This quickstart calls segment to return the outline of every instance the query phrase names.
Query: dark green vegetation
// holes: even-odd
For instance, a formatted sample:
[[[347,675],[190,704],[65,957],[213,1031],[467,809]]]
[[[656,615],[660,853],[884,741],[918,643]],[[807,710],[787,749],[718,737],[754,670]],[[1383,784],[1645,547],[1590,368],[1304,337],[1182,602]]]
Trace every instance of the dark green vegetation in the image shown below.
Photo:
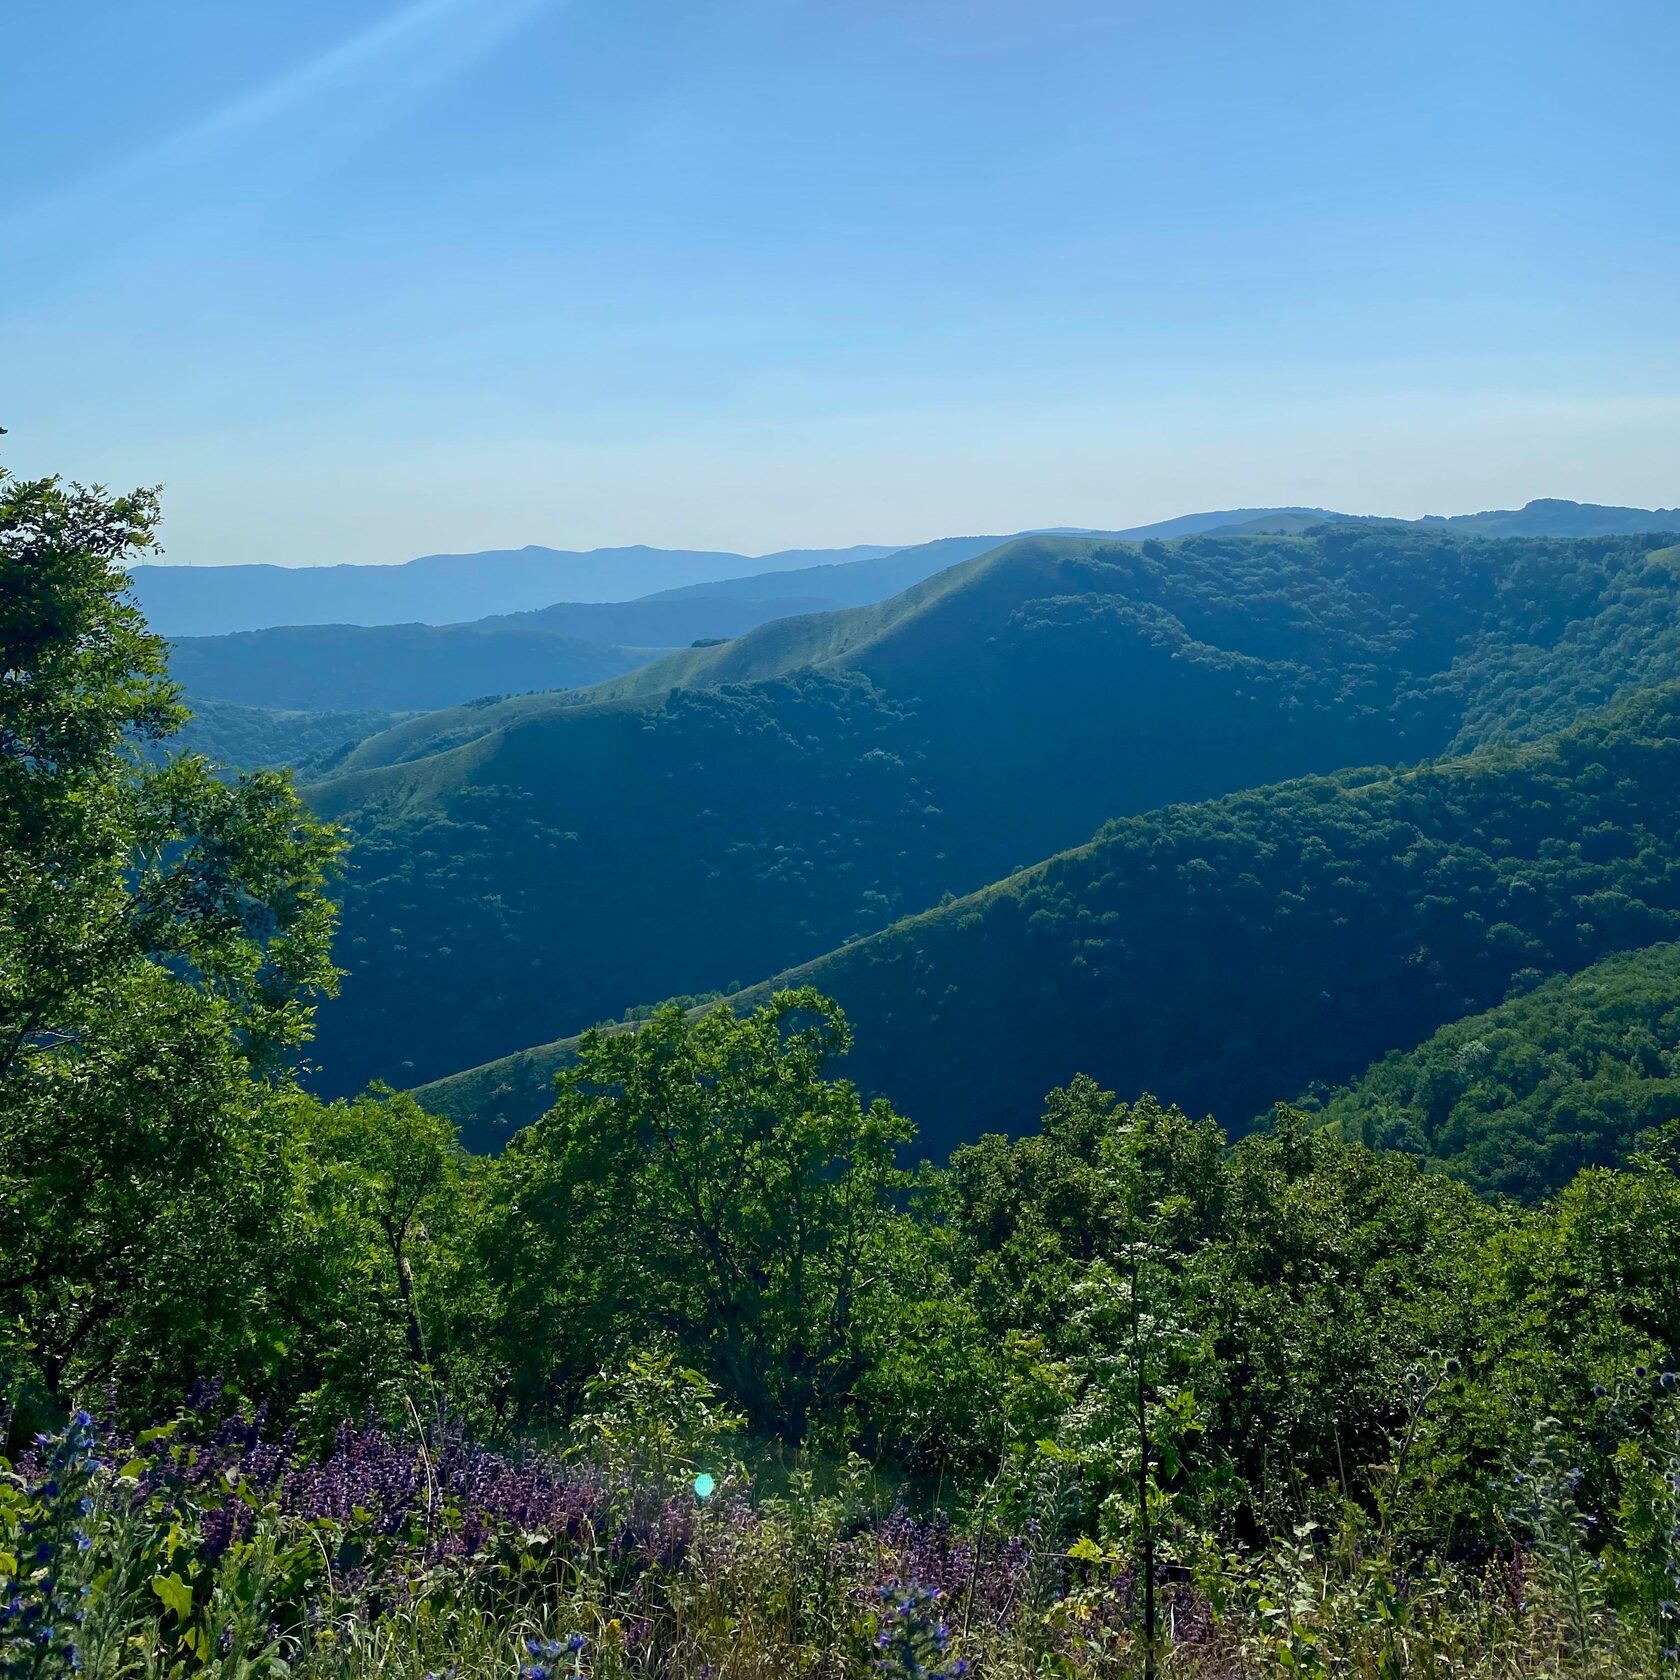
[[[176,641],[170,655],[170,672],[195,704],[204,698],[254,707],[323,711],[409,711],[453,706],[482,695],[584,686],[624,672],[657,658],[658,649],[612,646],[554,632],[540,624],[489,620],[460,626],[409,624],[366,627],[347,625],[295,626]]]
[[[1665,944],[1605,959],[1577,973],[1558,977],[1484,1014],[1451,1023],[1413,1051],[1391,1053],[1353,1084],[1324,1101],[1323,1113],[1344,1135],[1412,1154],[1484,1191],[1533,1199],[1560,1188],[1585,1167],[1614,1165],[1630,1157],[1642,1138],[1680,1117],[1680,946]]]
[[[402,720],[402,713],[387,711],[295,711],[238,705],[194,698],[192,712],[178,731],[154,749],[156,757],[175,750],[199,754],[218,765],[235,769],[295,767],[300,774],[325,773],[360,740],[389,729]]]
[[[339,849],[335,837],[308,818],[285,777],[260,771],[226,785],[198,758],[153,762],[139,749],[169,737],[185,716],[163,676],[163,648],[128,601],[121,563],[150,540],[157,509],[147,493],[115,499],[48,481],[0,481],[0,807],[0,1320],[0,1371],[16,1381],[18,1362],[51,1392],[90,1369],[134,1383],[136,1393],[174,1390],[203,1361],[238,1360],[253,1296],[268,1286],[257,1259],[286,1206],[276,1107],[291,1053],[308,1034],[313,1001],[334,984],[327,948],[334,915],[322,882]]]
[[[870,608],[773,623],[717,648],[692,650],[594,690],[437,715],[361,744],[310,797],[359,836],[345,895],[347,957],[363,980],[323,1015],[319,1052],[333,1090],[377,1076],[412,1085],[560,1036],[658,997],[752,983],[1085,840],[1107,819],[1350,764],[1417,761],[1503,739],[1529,739],[1680,665],[1680,576],[1664,537],[1488,542],[1379,527],[1335,526],[1308,537],[1188,538],[1171,545],[1044,537],[1011,544]],[[1071,931],[1034,946],[1036,997],[974,1018],[979,1038],[1011,1043],[1007,1018],[1024,1006],[1063,1018],[1072,1042],[1095,1020],[1117,1046],[1105,1014],[1092,1017]],[[1209,1061],[1191,1026],[1138,1018],[1137,1034],[1164,1037],[1184,1063]],[[1239,1093],[1256,1107],[1301,1083],[1274,1060]],[[895,975],[887,981],[905,1033],[929,999]],[[973,1129],[923,1107],[918,1115],[942,1143]],[[1284,865],[1268,855],[1248,870],[1263,901]],[[949,918],[930,922],[924,965],[934,969]],[[1103,1007],[1139,1012],[1150,983],[1139,994],[1103,993]],[[1151,943],[1113,923],[1077,937]],[[1416,1016],[1417,1037],[1463,1009]],[[1410,1040],[1391,1033],[1365,1046],[1366,1057]],[[832,971],[849,975],[864,958],[837,951]],[[921,924],[889,948],[923,950]],[[1183,1095],[1240,1095],[1202,1080]],[[1083,914],[1144,915],[1128,902]],[[1219,1017],[1218,1042],[1247,1040]],[[1500,999],[1464,986],[1474,1008]],[[1224,937],[1209,912],[1209,947]]]
[[[1197,1112],[1210,1109],[1242,1125],[1277,1093],[1350,1078],[1373,1059],[1553,973],[1680,932],[1680,687],[1669,686],[1557,736],[1408,772],[1341,772],[1114,822],[1086,846],[839,950],[744,995],[749,1002],[784,984],[811,985],[840,1001],[859,1029],[850,1075],[914,1114],[935,1149],[1008,1123],[1071,1066],[1108,1081],[1167,1092]],[[562,1043],[428,1087],[427,1098],[485,1144],[533,1116],[572,1046]]]
[[[119,567],[152,533],[150,498],[0,483],[0,1393],[0,1659],[6,1675],[354,1680],[432,1673],[712,1680],[1117,1676],[1664,1676],[1680,1632],[1680,1123],[1661,1096],[1675,1039],[1675,947],[1587,966],[1680,930],[1680,684],[1652,690],[1543,739],[1405,771],[1343,771],[1110,823],[1092,843],[812,964],[853,1010],[810,985],[636,1012],[634,1029],[583,1034],[544,1111],[496,1157],[464,1154],[448,1120],[384,1086],[328,1104],[299,1089],[296,1062],[326,992],[337,835],[308,818],[283,774],[218,779],[202,759],[152,756],[182,717]],[[884,698],[896,631],[940,638],[937,606],[1012,579],[1146,577],[1147,550],[1116,559],[1058,539],[1011,551],[873,623],[824,670],[572,709],[601,734],[597,775],[649,734],[686,754],[747,719],[739,785],[778,735],[793,767],[849,729],[839,768],[796,789],[857,823],[881,774],[913,823],[932,819],[880,732],[939,713]],[[1374,728],[1465,727],[1451,664],[1399,680],[1414,623],[1381,661],[1307,668],[1373,701]],[[1383,1065],[1316,1115],[1265,1101],[1466,1013],[1514,984],[1521,1002]],[[1600,1114],[1631,1154],[1522,1202],[1486,1199],[1442,1167],[1522,1166],[1544,1191]],[[1398,565],[1390,532],[1195,545],[1275,579],[1281,554]],[[1360,1140],[1409,1101],[1433,1160]],[[1460,1148],[1479,1088],[1506,1084],[1487,1159]],[[1645,547],[1572,548],[1570,577],[1651,565]],[[1117,1097],[1083,1071],[1121,1067],[1195,1104]],[[457,749],[469,759],[530,749],[514,728]],[[1254,592],[1233,639],[1280,635]],[[910,1168],[920,1139],[950,1159]],[[1099,598],[1072,620],[1124,616]]]
[[[1265,1110],[1273,1093],[1351,1077],[1375,1057],[1555,972],[1680,933],[1680,686],[1671,686],[1542,742],[1403,773],[1344,773],[1114,823],[1087,847],[791,972],[782,982],[813,985],[841,1001],[859,1029],[852,1076],[915,1113],[936,1148],[1005,1121],[1069,1065],[1242,1121]]]

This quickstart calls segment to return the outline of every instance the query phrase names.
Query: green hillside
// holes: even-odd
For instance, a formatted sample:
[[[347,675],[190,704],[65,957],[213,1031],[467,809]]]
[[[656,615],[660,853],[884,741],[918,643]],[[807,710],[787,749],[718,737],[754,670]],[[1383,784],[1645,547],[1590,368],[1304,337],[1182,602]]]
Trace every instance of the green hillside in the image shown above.
[[[402,715],[386,710],[339,711],[291,710],[252,707],[211,700],[193,700],[191,718],[168,744],[169,750],[199,753],[227,769],[242,770],[291,766],[303,773],[323,773],[357,742],[400,723]]]
[[[596,683],[655,659],[659,651],[582,640],[538,624],[487,620],[459,625],[298,625],[175,641],[170,656],[171,673],[194,702],[205,699],[294,710],[417,710],[449,707],[486,694],[569,688]]]
[[[718,645],[680,649],[616,680],[607,679],[577,693],[514,695],[501,702],[457,707],[365,743],[343,766],[346,772],[408,762],[535,719],[619,701],[658,697],[679,688],[717,688],[727,684],[769,680],[814,667],[855,661],[858,655],[931,607],[948,593],[964,591],[1001,556],[1010,575],[1019,575],[1012,563],[1028,552],[1023,541],[948,568],[887,599],[834,612],[794,614],[771,621]]]
[[[376,1075],[409,1085],[449,1073],[671,994],[709,992],[790,966],[1086,839],[1107,819],[1351,764],[1412,762],[1495,738],[1532,736],[1680,659],[1676,583],[1657,538],[1490,542],[1378,527],[1327,527],[1305,537],[1192,538],[1173,544],[1050,537],[1012,543],[871,607],[780,622],[571,697],[538,696],[421,719],[357,748],[312,800],[359,836],[346,884],[344,997],[323,1011],[318,1044],[325,1086],[343,1090]],[[1545,649],[1543,681],[1525,667],[1528,649]]]
[[[786,985],[810,985],[839,1001],[857,1030],[848,1072],[917,1119],[923,1141],[935,1155],[983,1131],[1012,1128],[1041,1092],[1081,1070],[1119,1091],[1152,1091],[1188,1109],[1238,1119],[1260,1113],[1280,1092],[1347,1080],[1386,1052],[1602,955],[1680,935],[1680,686],[1665,687],[1544,741],[1408,771],[1341,772],[1111,823],[1093,842],[742,992],[743,1007]],[[558,1044],[427,1089],[427,1103],[473,1124],[469,1135],[482,1144],[531,1117],[569,1046]]]
[[[1489,1193],[1505,1193],[1531,1201],[1560,1188],[1585,1167],[1621,1164],[1644,1132],[1680,1118],[1680,945],[1664,944],[1607,958],[1575,974],[1557,976],[1528,994],[1442,1028],[1416,1049],[1391,1053],[1323,1104],[1323,1113],[1346,1137],[1416,1155]]]

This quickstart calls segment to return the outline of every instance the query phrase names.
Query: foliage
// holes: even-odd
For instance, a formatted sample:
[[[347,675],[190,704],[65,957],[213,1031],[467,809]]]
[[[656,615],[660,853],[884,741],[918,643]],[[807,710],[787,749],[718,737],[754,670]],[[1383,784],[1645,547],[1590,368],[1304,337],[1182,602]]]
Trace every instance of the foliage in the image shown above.
[[[294,767],[299,774],[323,773],[340,758],[358,741],[390,727],[403,715],[386,711],[288,711],[236,705],[193,697],[192,714],[173,737],[153,749],[158,758],[170,751],[191,752],[232,771]]]
[[[1672,1045],[1672,947],[1601,963],[1680,928],[1680,688],[1667,688],[1533,744],[1404,771],[1340,772],[1111,824],[1090,846],[811,964],[812,984],[658,1007],[581,1037],[539,1117],[495,1160],[465,1155],[450,1121],[385,1085],[326,1104],[294,1082],[315,999],[332,984],[323,880],[338,845],[274,773],[225,781],[166,746],[181,714],[117,568],[150,531],[152,504],[44,483],[5,488],[0,563],[0,1435],[0,1661],[7,1675],[307,1680],[941,1676],[1659,1676],[1680,1663],[1680,1130],[1661,1125]],[[689,849],[766,919],[802,907],[812,940],[862,919],[848,865],[904,892],[942,823],[970,865],[1030,824],[977,769],[1010,710],[1033,733],[1121,624],[1155,650],[1113,680],[1247,695],[1267,751],[1339,751],[1356,716],[1395,732],[1465,727],[1503,626],[1544,624],[1559,647],[1620,564],[1662,565],[1649,544],[1527,545],[1490,560],[1451,538],[1363,529],[1236,549],[1030,545],[876,610],[857,660],[737,686],[577,706],[577,730],[653,824],[676,786],[697,799],[733,730],[725,837]],[[466,826],[489,857],[543,869],[567,789],[521,825],[494,789],[528,787],[554,739],[530,720],[457,749],[494,772],[477,807],[417,800],[385,814],[423,868],[385,881],[385,916],[438,908]],[[962,708],[892,688],[949,638],[1003,674]],[[711,900],[682,931],[626,918],[614,987],[696,955]],[[1014,766],[1016,793],[1118,746],[1105,678],[1080,691],[1103,722]],[[1263,1104],[1440,1028],[1460,1023],[1315,1111]],[[870,1088],[912,1093],[950,1164],[908,1169],[911,1123],[836,1073],[845,1056]],[[622,910],[629,826],[591,833],[592,911]],[[467,995],[489,1015],[510,998],[466,962],[404,1030],[424,1035]],[[687,654],[695,671],[766,661],[828,624]],[[1214,1103],[1242,1136],[1148,1095],[1124,1102],[1078,1066]],[[1411,1150],[1371,1148],[1371,1111],[1422,1108]],[[1255,744],[1238,729],[1172,773],[1227,774]],[[786,935],[714,926],[713,966]],[[1528,1198],[1489,1200],[1439,1167],[1498,1173]],[[991,613],[1020,630],[1020,647],[964,638]],[[998,708],[958,756],[939,730]],[[1212,556],[1252,563],[1235,588],[1215,587]],[[927,796],[947,773],[959,794],[943,817]],[[467,929],[488,900],[457,892]]]
[[[287,1057],[309,1035],[314,1001],[334,987],[327,946],[335,914],[322,883],[339,850],[336,836],[308,818],[285,776],[258,772],[225,785],[193,757],[150,763],[139,750],[170,735],[183,716],[164,674],[163,650],[127,599],[122,560],[149,542],[157,511],[153,497],[0,479],[0,1371],[54,1399],[90,1383],[120,1377],[136,1400],[175,1388],[199,1360],[239,1370],[251,1356],[252,1301],[268,1289],[268,1245],[277,1222],[275,1093],[285,1086]]]
[[[693,1021],[673,1006],[657,1012],[639,1032],[588,1034],[546,1117],[518,1138],[498,1166],[486,1244],[492,1270],[503,1281],[520,1398],[526,1407],[562,1400],[569,1386],[611,1358],[665,1334],[718,1382],[755,1424],[802,1433],[813,1411],[831,1407],[853,1380],[859,1358],[859,1306],[875,1283],[881,1239],[900,1177],[893,1158],[910,1129],[884,1102],[864,1108],[851,1086],[823,1078],[824,1063],[850,1044],[840,1012],[814,992],[786,992],[744,1019],[719,1010]]]
[[[390,1416],[415,1403],[434,1416],[445,1384],[461,1410],[487,1386],[475,1350],[488,1309],[485,1286],[467,1259],[481,1220],[481,1177],[461,1154],[449,1124],[425,1112],[410,1097],[376,1087],[357,1099],[324,1106],[300,1095],[290,1104],[287,1146],[293,1185],[282,1308],[292,1323],[291,1351],[283,1376],[302,1409],[331,1421],[371,1408]],[[274,1395],[283,1373],[274,1371],[265,1392]]]
[[[1642,1137],[1680,1118],[1680,946],[1658,945],[1642,951],[1610,957],[1509,1000],[1491,1011],[1444,1026],[1414,1050],[1391,1052],[1350,1086],[1325,1100],[1321,1112],[1346,1135],[1416,1155],[1487,1192],[1530,1200],[1562,1188],[1581,1168],[1627,1161]]]
[[[1283,1092],[1350,1078],[1376,1058],[1540,979],[1680,931],[1680,690],[1670,686],[1542,742],[1412,770],[1312,778],[1114,823],[1088,846],[805,965],[798,977],[841,1002],[859,1033],[847,1070],[863,1089],[882,1091],[916,1120],[936,1153],[989,1128],[1008,1127],[1071,1069],[1169,1095],[1193,1111],[1212,1110],[1239,1127]],[[735,1000],[750,1008],[775,981]]]
[[[0,1473],[0,1659],[9,1675],[107,1680],[137,1672],[233,1680],[361,1680],[451,1671],[462,1679],[651,1676],[760,1680],[777,1675],[1088,1679],[1138,1672],[1141,1646],[1135,1578],[1064,1554],[1047,1535],[960,1535],[947,1520],[916,1524],[895,1513],[865,1517],[838,1535],[833,1518],[847,1497],[804,1490],[791,1499],[684,1499],[549,1461],[515,1463],[440,1440],[348,1434],[320,1461],[295,1454],[235,1417],[209,1435],[187,1418],[131,1442],[79,1420]],[[1189,1680],[1328,1675],[1584,1680],[1665,1673],[1664,1624],[1598,1591],[1575,1596],[1539,1553],[1520,1551],[1484,1571],[1434,1562],[1397,1575],[1357,1523],[1330,1535],[1310,1525],[1254,1554],[1210,1559],[1194,1579],[1169,1582],[1159,1672]],[[820,1568],[835,1590],[812,1599],[802,1589],[813,1571],[800,1533],[829,1534]],[[1615,1529],[1605,1553],[1618,1556],[1625,1537]]]
[[[868,607],[779,621],[583,693],[444,714],[364,745],[311,798],[358,834],[344,905],[355,984],[322,1017],[323,1090],[351,1091],[373,1076],[412,1086],[578,1031],[646,1000],[760,981],[1090,838],[1106,820],[1349,765],[1414,762],[1503,740],[1531,740],[1641,686],[1668,680],[1680,657],[1679,576],[1661,536],[1489,542],[1452,532],[1341,525],[1300,537],[1193,537],[1168,545],[1047,536],[1015,542]],[[1014,1099],[1030,1101],[1078,1064],[1063,1060]],[[1256,1107],[1291,1087],[1266,1083]],[[514,1125],[541,1111],[501,1109]]]

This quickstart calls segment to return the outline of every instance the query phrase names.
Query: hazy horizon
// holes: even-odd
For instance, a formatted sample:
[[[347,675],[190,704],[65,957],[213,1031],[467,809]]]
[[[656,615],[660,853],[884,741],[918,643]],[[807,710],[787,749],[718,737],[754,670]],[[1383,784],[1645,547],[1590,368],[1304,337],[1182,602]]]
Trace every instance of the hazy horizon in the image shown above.
[[[876,541],[868,536],[829,543],[796,542],[754,552],[739,548],[679,542],[645,543],[635,539],[591,544],[539,541],[503,544],[479,549],[436,549],[394,558],[369,560],[296,561],[176,560],[166,551],[145,564],[211,566],[247,564],[295,565],[301,568],[359,564],[400,566],[422,559],[473,553],[516,553],[529,548],[562,553],[582,553],[642,548],[733,555],[751,562],[799,552],[830,552],[842,557],[848,549],[871,548],[899,551],[943,538],[989,535],[1010,536],[1034,532],[1126,530],[1196,513],[1221,511],[1221,505],[1210,503],[1205,507],[1185,508],[1144,519],[1119,519],[1093,525],[1035,524],[989,533],[976,528],[943,530],[906,541]],[[1414,519],[1433,514],[1448,517],[1522,508],[1532,501],[1552,499],[1588,503],[1596,499],[1573,497],[1552,498],[1541,495],[1494,507],[1431,508],[1420,514],[1397,514],[1392,510],[1343,507],[1328,510],[1356,517]],[[1316,505],[1275,501],[1243,505],[1247,507],[1280,508]],[[1665,508],[1672,505],[1660,502],[1599,504],[1595,505]],[[1224,504],[1237,511],[1237,503]]]

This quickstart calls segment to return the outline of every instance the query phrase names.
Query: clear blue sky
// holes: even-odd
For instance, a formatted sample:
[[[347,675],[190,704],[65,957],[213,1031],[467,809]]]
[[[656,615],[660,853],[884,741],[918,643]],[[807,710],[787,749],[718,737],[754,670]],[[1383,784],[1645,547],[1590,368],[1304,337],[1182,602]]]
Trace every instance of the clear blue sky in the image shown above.
[[[1642,504],[1680,502],[1680,5],[1664,0],[426,0],[13,0],[0,59],[0,413],[12,469],[167,484],[172,560],[390,561],[438,549],[637,541],[748,550],[1066,524],[1112,526],[1209,506],[1296,502],[1406,514],[1508,505],[1542,494]]]

